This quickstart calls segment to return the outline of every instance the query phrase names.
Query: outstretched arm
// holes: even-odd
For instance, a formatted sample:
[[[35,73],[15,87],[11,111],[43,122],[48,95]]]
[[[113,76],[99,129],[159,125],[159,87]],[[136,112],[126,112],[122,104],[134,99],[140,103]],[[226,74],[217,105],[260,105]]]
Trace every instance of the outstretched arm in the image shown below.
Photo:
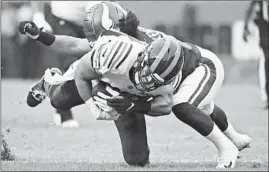
[[[92,48],[89,43],[87,39],[82,39],[69,36],[61,35],[55,35],[55,40],[50,46],[51,48],[59,53],[69,55],[69,56],[71,55],[76,57],[80,57],[84,55],[89,52]]]
[[[19,23],[19,30],[21,34],[25,34],[30,37],[30,38],[38,41],[47,46],[48,46],[57,52],[63,54],[70,56],[78,56],[76,57],[82,56],[91,50],[91,48],[90,44],[87,39],[82,39],[69,36],[61,35],[53,35],[49,33],[47,33],[38,28],[35,23],[34,23],[30,21],[24,21]]]

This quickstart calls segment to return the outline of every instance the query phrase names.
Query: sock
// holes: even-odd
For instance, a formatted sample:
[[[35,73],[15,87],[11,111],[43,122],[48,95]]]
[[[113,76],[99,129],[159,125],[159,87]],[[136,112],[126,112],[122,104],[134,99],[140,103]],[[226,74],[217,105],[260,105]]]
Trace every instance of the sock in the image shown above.
[[[66,110],[56,109],[56,113],[58,113],[61,117],[61,122],[65,122],[65,121],[73,119],[73,116],[71,110],[69,109]]]
[[[222,153],[222,151],[228,148],[232,148],[230,147],[235,146],[221,131],[216,125],[214,125],[212,130],[210,134],[207,136],[205,137],[209,140],[216,146],[220,154]]]
[[[60,85],[53,85],[45,81],[44,82],[43,86],[46,94],[46,95],[50,98],[53,93],[55,89],[56,88]]]
[[[228,122],[227,117],[224,111],[219,107],[215,105],[214,107],[214,111],[213,112],[210,116],[211,118],[219,128],[221,131],[225,131],[226,130],[228,126]]]
[[[233,141],[237,140],[238,136],[239,133],[235,131],[235,130],[231,124],[232,123],[228,122],[228,126],[226,130],[223,132],[229,139]]]
[[[206,136],[211,132],[214,125],[214,123],[212,119],[202,111],[194,106],[188,103],[180,103],[182,104],[175,105],[172,109],[172,110],[174,114],[178,119],[191,127],[198,132],[203,136]]]

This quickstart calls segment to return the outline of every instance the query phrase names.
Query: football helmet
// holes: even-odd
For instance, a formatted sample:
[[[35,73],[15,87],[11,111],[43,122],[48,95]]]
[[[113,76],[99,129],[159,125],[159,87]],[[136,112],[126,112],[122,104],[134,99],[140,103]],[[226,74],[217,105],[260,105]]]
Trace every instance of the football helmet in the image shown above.
[[[170,36],[166,36],[166,37],[156,40],[146,46],[145,50],[139,55],[138,59],[134,65],[133,81],[137,89],[143,92],[147,92],[152,91],[156,89],[161,86],[165,85],[170,84],[173,80],[179,73],[182,70],[184,62],[184,55],[182,47],[179,43],[174,37]]]
[[[117,7],[120,6],[115,3],[115,2],[104,1],[94,5],[87,9],[87,11],[85,16],[83,25],[83,29],[85,36],[89,41],[89,42],[96,41],[99,36],[105,31],[109,29],[118,29],[120,20],[126,16],[123,15],[127,12],[123,11],[118,11],[120,10],[124,10]]]

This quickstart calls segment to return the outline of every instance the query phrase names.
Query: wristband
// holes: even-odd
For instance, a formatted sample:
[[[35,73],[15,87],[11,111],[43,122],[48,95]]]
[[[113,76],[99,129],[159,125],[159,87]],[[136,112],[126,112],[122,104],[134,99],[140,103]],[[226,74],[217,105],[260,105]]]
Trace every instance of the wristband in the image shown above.
[[[49,46],[53,44],[56,38],[55,35],[54,35],[41,31],[39,37],[35,40],[37,40],[46,45]]]

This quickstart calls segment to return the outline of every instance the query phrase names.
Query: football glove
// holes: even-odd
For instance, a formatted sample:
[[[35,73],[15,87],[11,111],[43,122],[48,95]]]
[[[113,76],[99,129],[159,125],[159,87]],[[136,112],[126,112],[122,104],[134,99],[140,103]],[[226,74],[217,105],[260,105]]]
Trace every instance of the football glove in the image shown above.
[[[107,99],[109,99],[113,97],[114,96],[118,96],[120,93],[113,89],[109,86],[107,85],[105,88],[107,92],[107,94],[104,93],[106,92],[100,92],[100,91],[96,93],[96,94],[93,98],[94,101],[92,102],[96,105],[101,109],[106,112],[110,112],[114,109],[112,107],[108,106],[107,101]]]
[[[87,102],[86,100],[86,105],[87,105],[91,112],[95,117],[96,120],[117,120],[120,115],[121,114],[117,113],[113,108],[111,111],[107,112],[98,107],[94,102],[93,98],[90,98]]]
[[[115,96],[112,98],[107,99],[107,104],[114,109],[120,114],[122,115],[134,113],[138,113],[147,114],[149,111],[151,107],[151,106],[150,102],[144,100],[138,97],[128,93],[122,93],[118,96]]]
[[[37,39],[39,36],[42,29],[42,27],[40,30],[34,22],[30,21],[23,21],[19,23],[19,31],[21,34],[25,34],[29,36],[29,37],[33,39]]]
[[[45,18],[44,14],[40,12],[36,12],[33,16],[33,21],[39,28],[43,27],[43,31],[45,31],[51,33],[53,32],[52,28],[49,23],[45,20]]]

